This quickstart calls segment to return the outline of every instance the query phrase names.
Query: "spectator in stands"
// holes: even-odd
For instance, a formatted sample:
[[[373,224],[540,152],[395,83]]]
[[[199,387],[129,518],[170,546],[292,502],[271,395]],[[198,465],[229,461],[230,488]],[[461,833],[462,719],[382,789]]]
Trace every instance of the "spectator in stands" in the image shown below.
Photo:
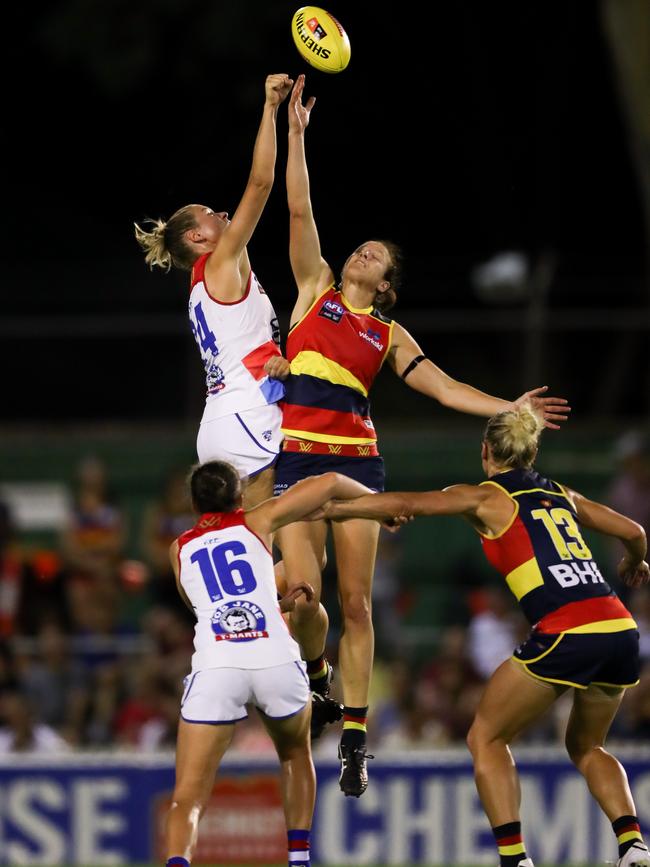
[[[614,454],[617,470],[604,499],[605,503],[617,511],[628,516],[650,532],[650,435],[639,430],[629,430],[615,443]],[[611,567],[615,569],[623,550],[619,542],[612,542]],[[627,602],[630,590],[621,587],[621,596]]]
[[[18,541],[10,510],[6,503],[0,502],[0,639],[6,639],[18,635],[35,635],[44,623],[52,619],[65,623],[69,621],[64,579],[57,556],[45,557],[42,552],[36,563],[29,562]]]
[[[122,557],[125,538],[125,522],[121,511],[115,504],[109,490],[107,470],[103,462],[95,457],[87,457],[79,464],[74,495],[74,505],[69,525],[62,538],[62,551],[66,567],[72,574],[81,579],[103,578],[108,574],[114,574]]]
[[[48,725],[35,721],[32,708],[25,696],[18,691],[12,691],[4,694],[0,700],[0,712],[3,722],[0,728],[0,754],[26,751],[44,753],[53,753],[68,752],[71,746]]]
[[[169,563],[169,547],[176,538],[194,525],[195,521],[188,495],[185,471],[175,470],[168,475],[162,496],[148,504],[143,519],[141,539],[142,554],[150,569],[151,593],[153,602],[189,614],[183,606],[179,604],[174,575]]]
[[[490,677],[502,662],[512,656],[512,648],[527,636],[527,624],[511,600],[511,595],[500,586],[490,585],[471,592],[469,600],[471,615],[467,636],[467,652],[474,671],[484,681]]]
[[[89,678],[81,663],[71,655],[67,637],[56,624],[50,624],[43,627],[38,637],[37,656],[30,659],[26,667],[19,676],[23,692],[33,707],[37,707],[39,720],[54,729],[72,744],[81,744],[83,736],[83,727],[89,699]]]

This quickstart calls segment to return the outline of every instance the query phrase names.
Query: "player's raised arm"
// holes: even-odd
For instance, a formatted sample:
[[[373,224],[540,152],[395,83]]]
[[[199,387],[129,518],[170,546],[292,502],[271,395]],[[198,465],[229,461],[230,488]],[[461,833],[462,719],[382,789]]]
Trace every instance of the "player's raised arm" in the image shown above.
[[[238,259],[250,240],[260,218],[269,196],[274,180],[276,153],[276,119],[279,106],[289,93],[293,81],[285,74],[272,74],[267,77],[265,84],[265,99],[262,117],[254,146],[251,170],[243,195],[230,223],[224,231],[217,247],[211,254],[206,265],[208,274],[229,259]]]
[[[312,207],[305,149],[305,133],[315,101],[315,97],[310,97],[305,105],[302,101],[305,79],[305,75],[300,75],[294,84],[289,103],[289,132],[286,180],[288,205],[290,214],[290,259],[299,294],[299,298],[292,315],[292,324],[301,318],[317,296],[333,282],[334,276],[327,262],[322,258],[319,238]]]
[[[557,422],[566,420],[570,408],[566,399],[545,396],[546,386],[529,391],[514,401],[508,401],[485,393],[468,384],[453,379],[426,357],[413,337],[399,324],[395,322],[388,362],[393,369],[411,388],[435,399],[443,405],[461,412],[488,417],[504,411],[517,408],[525,402],[529,403],[534,411],[541,415],[547,428],[559,429]]]

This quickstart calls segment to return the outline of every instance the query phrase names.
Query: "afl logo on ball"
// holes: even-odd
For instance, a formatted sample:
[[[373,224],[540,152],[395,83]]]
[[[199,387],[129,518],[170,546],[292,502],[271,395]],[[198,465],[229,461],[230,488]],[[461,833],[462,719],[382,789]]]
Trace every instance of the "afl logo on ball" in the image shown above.
[[[249,601],[233,601],[219,607],[214,613],[212,617],[211,625],[214,632],[216,641],[228,640],[233,641],[248,641],[268,636],[264,614],[258,606]]]

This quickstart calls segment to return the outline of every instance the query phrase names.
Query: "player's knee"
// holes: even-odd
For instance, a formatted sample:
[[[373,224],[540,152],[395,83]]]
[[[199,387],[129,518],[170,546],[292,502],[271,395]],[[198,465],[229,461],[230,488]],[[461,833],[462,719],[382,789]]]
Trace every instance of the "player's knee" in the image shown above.
[[[509,744],[509,739],[504,737],[481,719],[475,719],[471,726],[466,738],[467,746],[475,761],[479,760],[486,749],[496,746],[504,748]]]
[[[579,770],[593,753],[593,751],[600,748],[601,744],[594,742],[592,738],[585,737],[584,733],[568,730],[565,739],[565,746],[570,759]]]
[[[364,593],[352,593],[341,597],[341,606],[343,619],[347,627],[367,627],[371,626],[371,607],[369,598]]]
[[[279,743],[276,742],[276,750],[281,763],[296,761],[295,760],[306,757],[309,753],[308,730],[296,737],[284,739]]]

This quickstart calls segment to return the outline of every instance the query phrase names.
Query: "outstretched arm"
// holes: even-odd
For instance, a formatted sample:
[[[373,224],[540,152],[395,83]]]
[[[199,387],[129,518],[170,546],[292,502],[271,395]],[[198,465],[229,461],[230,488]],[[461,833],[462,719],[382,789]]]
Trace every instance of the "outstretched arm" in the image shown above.
[[[421,348],[409,333],[395,322],[391,347],[388,357],[388,362],[395,372],[402,377],[406,374],[405,381],[411,388],[435,399],[445,406],[458,411],[486,417],[490,417],[500,412],[517,408],[521,403],[528,401],[535,412],[542,416],[546,427],[553,429],[559,429],[557,422],[565,421],[570,408],[565,399],[544,396],[547,386],[527,392],[515,401],[508,401],[485,393],[468,384],[455,380],[426,358],[412,367],[412,362],[423,355]]]
[[[382,521],[399,516],[407,518],[426,515],[460,515],[471,516],[476,515],[482,502],[489,496],[490,492],[484,488],[467,485],[455,485],[444,490],[436,490],[424,492],[394,492],[375,494],[348,501],[336,500],[326,504],[323,510],[324,516],[332,520],[350,518],[364,518]]]
[[[646,533],[643,527],[629,518],[603,504],[590,500],[578,493],[567,489],[569,495],[574,504],[580,523],[586,527],[619,539],[626,549],[626,553],[619,564],[618,573],[622,581],[629,586],[637,587],[648,582],[650,576],[648,564],[645,560],[647,549]]]
[[[216,248],[209,258],[206,266],[209,276],[211,271],[228,262],[237,262],[250,240],[260,218],[269,196],[274,180],[276,153],[276,119],[279,106],[289,93],[293,81],[285,74],[274,74],[268,76],[265,82],[265,100],[262,117],[254,146],[251,170],[243,195],[230,223],[224,231]]]
[[[246,522],[249,527],[261,535],[267,535],[290,523],[304,519],[331,499],[348,499],[373,493],[369,488],[341,474],[331,472],[305,479],[297,483],[279,497],[267,500],[246,513]]]
[[[325,291],[334,279],[332,271],[326,261],[322,258],[319,238],[311,204],[309,180],[305,149],[305,133],[315,101],[313,96],[303,106],[302,97],[306,77],[300,74],[293,88],[289,104],[289,132],[286,180],[288,205],[290,214],[290,260],[299,295],[291,320],[291,325],[301,318],[318,295]]]

